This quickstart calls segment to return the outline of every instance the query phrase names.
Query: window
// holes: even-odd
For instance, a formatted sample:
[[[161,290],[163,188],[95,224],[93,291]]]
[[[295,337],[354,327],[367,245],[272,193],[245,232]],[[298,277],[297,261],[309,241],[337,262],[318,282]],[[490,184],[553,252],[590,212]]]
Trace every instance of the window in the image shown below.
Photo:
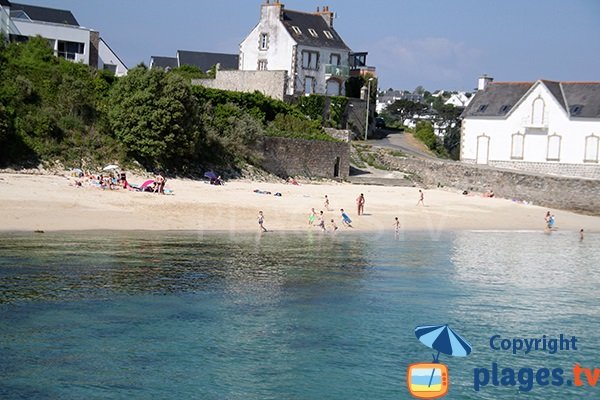
[[[57,49],[58,53],[58,56],[67,59],[72,60],[76,60],[76,54],[84,54],[84,43],[63,41],[58,41]]]
[[[487,104],[485,105],[481,105],[478,110],[478,112],[485,112],[486,108],[487,110],[488,105]]]
[[[302,54],[302,65],[303,69],[307,69],[316,70],[318,69],[319,54],[318,52],[308,51],[303,51]]]
[[[600,137],[593,135],[586,137],[585,144],[585,151],[584,162],[591,162],[598,163],[599,159],[599,147]]]
[[[268,33],[261,33],[260,36],[259,45],[259,49],[262,50],[267,50],[268,48],[268,37],[269,39]]]
[[[292,26],[292,30],[298,35],[301,35],[302,33],[299,27],[297,26]]]
[[[339,54],[331,54],[330,57],[330,64],[338,66],[340,65],[341,58]]]
[[[261,71],[266,71],[267,69],[267,60],[258,60],[258,70]]]
[[[560,152],[561,138],[558,134],[554,134],[548,137],[547,162],[548,161],[560,161]]]
[[[502,114],[506,114],[510,109],[510,106],[508,105],[503,105],[500,109],[500,113]]]
[[[31,22],[31,19],[25,11],[21,10],[10,10],[10,16],[11,18],[20,19],[30,20]]]
[[[581,113],[583,106],[581,105],[573,105],[572,107],[571,105],[570,112],[571,116],[577,116]]]
[[[545,105],[543,100],[541,97],[537,97],[539,98],[535,99],[532,105],[532,115],[531,122],[533,126],[542,126],[544,122],[544,111]]]
[[[316,78],[307,76],[306,78],[305,76],[305,87],[304,91],[306,95],[314,93],[314,89],[315,79]]]
[[[330,31],[323,31],[324,34],[327,39],[333,39],[333,36]]]
[[[524,140],[525,136],[522,134],[518,133],[512,135],[512,136],[511,159],[520,160],[524,159],[523,158],[524,148]]]
[[[314,29],[310,28],[308,30],[310,34],[314,37],[318,37],[318,35],[316,31]]]
[[[112,64],[104,64],[103,69],[110,72],[114,75],[116,74],[117,70],[117,66]]]

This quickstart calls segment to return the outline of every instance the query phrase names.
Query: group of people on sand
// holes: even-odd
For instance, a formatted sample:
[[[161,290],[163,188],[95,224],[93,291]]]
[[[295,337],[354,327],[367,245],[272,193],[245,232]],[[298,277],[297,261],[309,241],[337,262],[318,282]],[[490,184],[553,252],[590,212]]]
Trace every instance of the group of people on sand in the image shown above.
[[[119,171],[114,170],[97,174],[93,174],[89,171],[80,173],[74,183],[74,186],[79,187],[86,185],[97,187],[104,190],[109,189],[107,190],[127,189],[137,191],[146,191],[161,194],[165,194],[165,189],[166,179],[161,172],[157,173],[153,181],[150,185],[141,188],[136,186],[130,185],[127,179],[126,171]]]
[[[317,212],[313,206],[308,215],[308,227],[316,227],[324,232],[328,231],[328,225],[330,231],[338,231],[338,226],[334,218],[329,219],[329,223],[326,222],[327,219],[323,210]],[[356,199],[357,215],[361,216],[365,215],[364,212],[366,200],[364,193],[361,193]],[[353,228],[352,224],[352,220],[346,211],[342,208],[340,208],[340,217],[341,225],[348,228]],[[266,232],[267,230],[264,224],[265,219],[263,211],[259,211],[257,219],[261,231]],[[330,205],[330,198],[325,194],[324,199],[323,206],[326,211],[333,211]],[[419,189],[417,206],[421,205],[425,206],[424,201],[424,195],[423,191]],[[393,227],[396,233],[400,232],[401,225],[398,217],[395,217]]]

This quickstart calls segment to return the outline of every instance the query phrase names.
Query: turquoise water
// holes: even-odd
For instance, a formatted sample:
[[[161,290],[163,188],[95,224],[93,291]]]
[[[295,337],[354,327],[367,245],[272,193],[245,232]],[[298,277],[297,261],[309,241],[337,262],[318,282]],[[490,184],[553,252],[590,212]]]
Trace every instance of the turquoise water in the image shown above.
[[[247,235],[176,233],[102,232],[94,233],[0,234],[0,399],[407,399],[406,374],[408,364],[432,361],[432,350],[421,344],[412,332],[417,325],[448,324],[473,345],[473,353],[464,359],[441,354],[440,361],[449,366],[451,399],[572,399],[600,397],[600,388],[567,386],[574,363],[600,368],[600,235],[588,235],[582,243],[574,233],[503,232],[407,233],[395,238],[393,233],[321,235],[316,233]],[[530,392],[519,391],[519,385],[474,387],[475,368],[492,370],[494,361],[500,368],[565,369],[563,386],[534,384]],[[577,337],[577,351],[533,351],[527,354],[490,350],[490,337],[501,334],[501,338]]]

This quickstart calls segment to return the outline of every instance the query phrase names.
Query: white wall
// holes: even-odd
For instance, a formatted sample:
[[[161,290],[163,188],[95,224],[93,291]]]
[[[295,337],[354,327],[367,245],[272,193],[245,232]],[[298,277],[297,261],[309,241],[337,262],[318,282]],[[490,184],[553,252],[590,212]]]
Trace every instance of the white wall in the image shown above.
[[[84,28],[66,25],[36,22],[13,19],[14,24],[19,31],[21,35],[28,36],[33,36],[40,35],[45,38],[57,40],[84,43],[84,53],[77,60],[89,65],[90,43],[90,30]],[[56,41],[54,49],[57,53]]]
[[[511,157],[512,145],[512,135],[518,133],[525,134],[524,143],[523,159],[517,161],[533,162],[576,164],[584,164],[585,138],[594,133],[597,137],[600,133],[600,120],[578,119],[570,120],[565,111],[543,84],[538,82],[534,88],[516,109],[505,118],[478,118],[468,117],[463,120],[463,130],[461,150],[461,161],[472,161],[477,159],[477,138],[482,135],[489,137],[489,161],[516,161]],[[548,161],[548,137],[555,134],[561,136],[560,157],[559,161]],[[532,123],[532,112],[533,102],[539,98],[543,99],[544,104],[543,121],[536,123]],[[532,128],[540,128],[541,133],[532,133]]]
[[[315,93],[325,94],[327,90],[325,71],[325,65],[329,63],[331,53],[340,54],[340,65],[348,67],[348,50],[340,49],[316,48],[303,46],[299,46],[279,19],[280,11],[280,6],[276,4],[263,4],[261,8],[261,18],[258,24],[244,40],[240,45],[240,70],[257,71],[259,60],[268,60],[267,70],[286,70],[289,78],[287,94],[291,95],[304,93],[305,81],[307,76],[314,77],[316,81]],[[302,50],[307,50],[319,52],[319,70],[303,70],[302,65]],[[268,49],[263,50],[258,47],[261,33],[267,33],[269,37]],[[341,82],[342,95],[345,93],[344,83]]]
[[[330,58],[331,54],[336,54],[340,55],[340,66],[348,67],[348,51],[343,49],[322,48],[305,46],[298,45],[297,48],[296,60],[297,58],[297,86],[296,91],[302,93],[304,88],[305,77],[310,76],[316,79],[315,93],[322,94],[327,94],[327,77],[325,73],[326,65],[330,63]],[[305,69],[302,66],[302,51],[309,51],[319,53],[319,64],[317,70]],[[345,87],[344,80],[340,82],[342,93],[340,94],[345,95]]]
[[[258,60],[268,60],[267,66],[267,70],[286,70],[289,76],[293,76],[293,49],[296,43],[279,20],[280,7],[277,5],[269,5],[263,4],[261,11],[261,19],[258,24],[240,45],[240,61],[239,70],[254,71],[258,70]],[[259,41],[261,33],[267,33],[269,36],[268,46],[266,50],[259,49]],[[293,82],[289,82],[289,87]]]
[[[115,75],[118,76],[123,76],[127,74],[128,70],[124,64],[110,48],[101,37],[99,41],[98,52],[98,69],[100,70],[104,69],[104,65],[107,64],[116,65],[117,69]]]

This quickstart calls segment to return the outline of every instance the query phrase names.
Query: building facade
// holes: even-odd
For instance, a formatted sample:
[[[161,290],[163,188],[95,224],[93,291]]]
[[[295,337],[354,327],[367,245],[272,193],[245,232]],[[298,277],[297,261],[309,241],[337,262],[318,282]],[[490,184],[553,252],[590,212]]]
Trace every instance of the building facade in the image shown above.
[[[351,51],[333,27],[334,13],[326,6],[314,13],[287,10],[279,0],[266,0],[261,6],[260,20],[257,25],[243,41],[240,46],[239,69],[247,71],[287,71],[288,81],[285,89],[286,95],[318,94],[345,95],[345,83],[350,74]]]
[[[204,72],[208,72],[212,67],[216,66],[222,70],[237,70],[239,62],[237,54],[230,54],[192,51],[177,50],[175,57],[152,56],[150,60],[150,68],[161,68],[166,70],[180,67],[185,65],[197,67]]]
[[[75,62],[80,62],[98,69],[110,71],[116,75],[121,76],[127,74],[127,67],[100,36],[97,31],[80,26],[71,11],[14,3],[7,0],[1,0],[0,7],[0,24],[1,30],[5,37],[12,41],[26,41],[30,37],[41,36],[47,39],[56,56]]]
[[[462,115],[461,161],[533,172],[600,179],[600,82],[560,82],[544,80],[533,82],[494,82],[490,77],[481,77],[478,91]]]

